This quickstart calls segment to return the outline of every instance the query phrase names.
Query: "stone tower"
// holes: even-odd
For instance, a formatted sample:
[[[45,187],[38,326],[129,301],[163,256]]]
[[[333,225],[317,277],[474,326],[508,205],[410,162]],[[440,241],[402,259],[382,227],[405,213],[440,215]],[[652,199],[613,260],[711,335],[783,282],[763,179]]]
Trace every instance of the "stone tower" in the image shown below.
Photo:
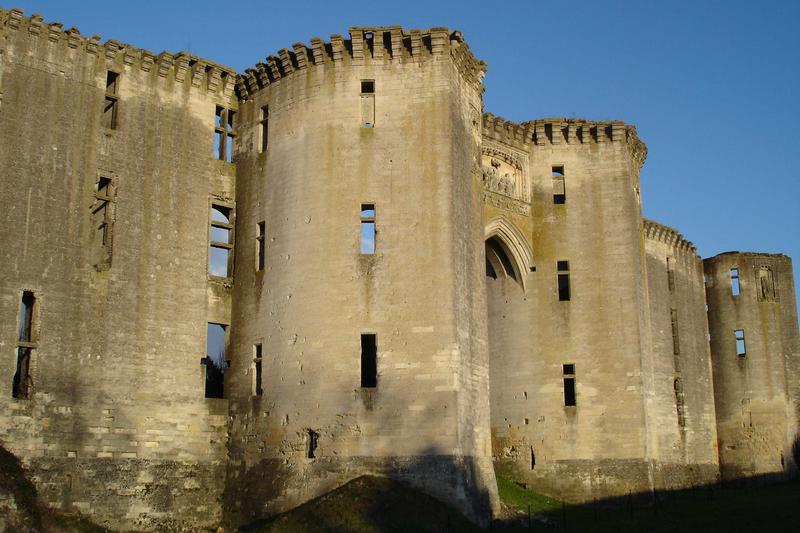
[[[783,255],[771,254],[729,252],[704,260],[704,266],[707,283],[708,314],[716,406],[720,469],[723,479],[736,479],[759,475],[779,476],[797,469],[799,404],[798,377],[800,370],[800,346],[791,259]]]
[[[488,358],[486,332],[479,162],[483,64],[473,57],[460,35],[441,28],[405,33],[398,27],[352,28],[348,41],[335,34],[329,43],[313,38],[311,48],[298,44],[248,71],[241,79],[237,155],[237,237],[232,332],[225,392],[231,403],[229,491],[226,507],[236,523],[296,506],[363,472],[397,477],[459,506],[475,519],[486,522],[497,501],[489,438]]]

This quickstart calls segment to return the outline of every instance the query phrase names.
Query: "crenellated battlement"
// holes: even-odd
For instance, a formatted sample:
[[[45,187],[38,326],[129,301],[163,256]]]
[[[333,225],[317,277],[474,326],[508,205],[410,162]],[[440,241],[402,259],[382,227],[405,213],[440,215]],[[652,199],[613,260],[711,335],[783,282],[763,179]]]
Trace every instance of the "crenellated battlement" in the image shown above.
[[[349,29],[349,40],[338,34],[333,34],[328,42],[317,37],[310,39],[311,47],[300,42],[293,44],[291,50],[284,48],[248,69],[236,79],[236,89],[238,97],[245,100],[258,91],[296,71],[318,66],[337,67],[348,65],[382,64],[388,62],[419,62],[431,57],[449,53],[462,75],[471,83],[480,85],[486,70],[486,64],[473,55],[460,32],[438,27],[425,30],[413,30],[405,31],[399,26],[382,26],[378,27],[353,27]]]
[[[641,168],[646,158],[647,148],[643,141],[639,139],[635,126],[629,125],[622,121],[614,121],[598,122],[575,118],[545,118],[521,123],[516,123],[486,112],[483,117],[483,128],[484,136],[519,147],[568,144],[573,145],[610,142],[627,142],[630,147],[632,155]]]
[[[693,243],[684,238],[684,236],[676,230],[670,227],[648,219],[644,219],[644,232],[647,239],[658,241],[682,251],[690,252],[696,256],[696,249]]]
[[[163,78],[172,76],[177,83],[189,82],[192,87],[199,88],[215,93],[219,91],[229,97],[233,94],[236,76],[236,70],[192,55],[187,52],[172,53],[165,51],[157,54],[111,39],[101,43],[98,35],[88,37],[83,35],[75,27],[63,30],[63,24],[59,22],[46,22],[41,15],[35,14],[26,17],[21,9],[0,10],[0,28],[6,31],[25,32],[33,39],[46,39],[55,46],[61,46],[65,49],[82,50],[86,53],[113,62],[121,61],[126,67],[137,68],[144,72],[156,73]]]

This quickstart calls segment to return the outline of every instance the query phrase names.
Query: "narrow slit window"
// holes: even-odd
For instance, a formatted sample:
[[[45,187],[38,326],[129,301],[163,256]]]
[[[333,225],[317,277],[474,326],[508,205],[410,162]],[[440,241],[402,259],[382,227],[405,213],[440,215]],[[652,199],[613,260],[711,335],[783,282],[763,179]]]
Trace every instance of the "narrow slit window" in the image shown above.
[[[90,213],[94,230],[92,237],[92,262],[96,270],[100,271],[107,270],[111,267],[113,234],[115,207],[115,191],[113,182],[111,178],[101,176],[96,183],[94,192],[95,200],[90,209]]]
[[[227,326],[215,323],[207,323],[207,344],[206,355],[201,361],[205,366],[205,398],[224,398],[224,374],[227,367],[227,361],[225,357],[225,353]]]
[[[740,295],[740,286],[739,269],[737,268],[730,269],[731,285],[731,291],[733,296],[737,296]]]
[[[667,268],[668,288],[669,292],[675,292],[675,274],[674,270],[675,264],[675,260],[670,257],[666,257]]]
[[[34,308],[36,299],[33,291],[23,291],[20,306],[20,318],[18,336],[16,368],[12,383],[12,397],[18,399],[28,399],[32,383],[31,372],[31,360],[33,350],[36,346],[34,342]]]
[[[375,124],[375,80],[362,80],[360,96],[361,100],[361,124],[362,128],[373,128]]]
[[[360,226],[361,238],[360,253],[365,255],[374,254],[376,249],[376,212],[374,204],[361,204],[360,219]]]
[[[361,388],[373,388],[377,387],[377,347],[375,334],[361,334]]]
[[[557,262],[557,285],[559,301],[568,301],[571,299],[570,286],[569,261],[563,260]]]
[[[118,94],[119,74],[112,71],[107,71],[107,75],[103,113],[103,125],[109,129],[117,129],[117,119],[119,99]]]
[[[258,223],[257,227],[256,248],[256,271],[263,271],[265,267],[265,222],[263,221]]]
[[[215,109],[215,117],[214,122],[215,126],[214,133],[214,154],[216,159],[228,162],[233,162],[233,158],[234,140],[236,136],[236,111],[218,105]]]
[[[307,445],[306,450],[306,455],[308,459],[312,459],[316,458],[316,456],[318,445],[319,434],[313,430],[309,429],[307,431],[307,437],[306,441]]]
[[[231,277],[233,268],[233,248],[234,238],[233,234],[232,207],[216,204],[211,204],[209,240],[208,271],[209,275],[220,277]]]
[[[735,335],[736,351],[738,357],[746,357],[746,350],[745,335],[744,330],[738,329],[734,331]]]
[[[260,141],[259,146],[262,153],[267,150],[268,146],[268,142],[269,136],[268,137],[269,127],[269,105],[261,106],[260,113]]]
[[[553,195],[553,203],[559,205],[565,204],[566,197],[564,166],[553,166],[552,169]]]
[[[536,460],[535,452],[533,446],[530,446],[530,470],[535,470]]]
[[[253,385],[252,387],[254,396],[262,396],[263,392],[262,383],[262,344],[255,344],[253,351]]]
[[[673,347],[673,355],[680,355],[680,350],[679,333],[678,322],[677,309],[670,309],[671,327]]]
[[[684,428],[686,424],[685,419],[685,402],[682,381],[680,377],[674,379],[674,390],[676,401],[676,407],[678,423],[680,428]]]
[[[569,407],[572,406],[576,406],[576,389],[575,364],[563,364],[564,403],[564,405]]]

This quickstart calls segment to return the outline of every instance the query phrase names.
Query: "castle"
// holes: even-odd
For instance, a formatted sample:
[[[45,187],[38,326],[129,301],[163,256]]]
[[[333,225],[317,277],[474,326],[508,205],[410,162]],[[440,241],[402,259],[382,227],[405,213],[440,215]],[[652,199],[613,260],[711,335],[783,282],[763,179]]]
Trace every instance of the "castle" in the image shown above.
[[[548,494],[578,502],[762,475],[785,476],[797,471],[800,394],[800,346],[791,261],[784,255],[731,252],[703,260],[679,232],[642,217],[639,177],[647,149],[630,124],[547,118],[516,124],[482,111],[484,64],[473,56],[460,33],[441,28],[405,31],[398,27],[351,28],[348,33],[282,50],[242,73],[183,52],[154,54],[113,40],[103,42],[18,10],[0,10],[0,166],[3,184],[0,343],[0,445],[22,459],[46,503],[116,529],[185,529],[242,524],[291,508],[364,473],[393,476],[455,505],[482,524],[498,507],[495,471]]]

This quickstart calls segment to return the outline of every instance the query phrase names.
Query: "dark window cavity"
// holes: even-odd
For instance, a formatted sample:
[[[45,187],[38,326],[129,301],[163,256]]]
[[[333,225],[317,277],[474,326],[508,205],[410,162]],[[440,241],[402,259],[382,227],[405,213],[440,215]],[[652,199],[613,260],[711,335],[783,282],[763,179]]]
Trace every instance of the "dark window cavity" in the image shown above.
[[[31,370],[31,362],[33,350],[36,346],[34,342],[34,308],[36,299],[32,291],[23,291],[20,306],[20,318],[18,335],[16,368],[12,384],[12,397],[19,399],[28,399],[32,385]]]
[[[255,344],[253,352],[254,361],[253,364],[253,382],[252,387],[254,396],[260,396],[263,394],[262,381],[262,344]]]
[[[112,71],[107,71],[106,87],[102,121],[105,128],[112,129],[117,129],[117,118],[119,103],[118,92],[119,74]]]
[[[564,406],[576,406],[576,389],[575,364],[563,364],[563,371],[564,395]]]
[[[267,150],[268,146],[269,133],[269,106],[266,105],[261,107],[260,112],[260,139],[259,146],[262,153]]]
[[[377,385],[377,355],[376,334],[361,334],[361,388],[375,388]]]
[[[557,282],[559,301],[569,301],[571,297],[570,292],[570,284],[569,265],[568,261],[563,260],[557,262]]]
[[[680,377],[674,379],[674,390],[676,401],[676,407],[678,423],[680,428],[684,428],[686,424],[685,417],[685,402],[682,381]]]
[[[205,366],[205,398],[224,398],[224,374],[227,367],[227,361],[225,358],[226,336],[227,326],[215,323],[207,323],[207,345],[206,356],[201,361]]]
[[[115,185],[113,180],[108,177],[100,176],[94,187],[94,201],[90,209],[93,229],[92,234],[92,263],[96,270],[101,271],[111,268],[112,254],[113,231],[115,215]]]
[[[224,277],[231,277],[233,265],[233,232],[232,207],[220,204],[211,204],[210,227],[208,273],[213,276]]]
[[[234,137],[237,133],[235,127],[236,123],[235,119],[236,111],[219,106],[216,106],[215,119],[215,159],[232,162]]]
[[[375,124],[375,80],[362,80],[360,96],[361,100],[361,128],[373,128]]]
[[[738,296],[740,293],[740,288],[739,269],[737,268],[730,269],[731,285],[732,296]]]
[[[361,254],[374,254],[376,247],[376,212],[374,204],[361,204],[360,219],[361,242],[360,251]]]
[[[673,347],[673,354],[676,355],[680,354],[679,330],[678,326],[678,322],[677,309],[670,309],[671,326]]]
[[[265,267],[265,222],[263,221],[258,223],[257,227],[256,248],[256,271],[262,271]]]
[[[564,166],[553,166],[552,169],[553,195],[553,203],[558,205],[565,204],[566,199]]]
[[[311,429],[307,429],[306,450],[306,454],[308,459],[312,459],[316,458],[316,453],[318,445],[319,434]]]
[[[744,330],[738,329],[734,331],[735,335],[736,349],[737,356],[742,357],[746,357],[746,350],[745,335]]]

